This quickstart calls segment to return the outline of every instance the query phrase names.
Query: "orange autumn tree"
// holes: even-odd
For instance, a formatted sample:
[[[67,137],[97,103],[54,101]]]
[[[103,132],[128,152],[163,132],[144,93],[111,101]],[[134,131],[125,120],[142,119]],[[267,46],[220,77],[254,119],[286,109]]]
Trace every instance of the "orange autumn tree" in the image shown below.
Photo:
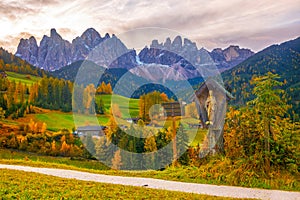
[[[110,83],[106,84],[104,83],[106,82],[102,82],[97,88],[96,93],[99,94],[112,94],[112,87]]]
[[[161,93],[157,91],[156,91],[146,94],[140,96],[139,105],[139,117],[145,122],[149,121],[150,119],[150,114],[149,112],[152,107],[155,110],[152,110],[152,114],[159,113],[159,107],[153,107],[153,105],[157,104],[161,104],[162,102],[166,102],[170,101],[165,93]]]

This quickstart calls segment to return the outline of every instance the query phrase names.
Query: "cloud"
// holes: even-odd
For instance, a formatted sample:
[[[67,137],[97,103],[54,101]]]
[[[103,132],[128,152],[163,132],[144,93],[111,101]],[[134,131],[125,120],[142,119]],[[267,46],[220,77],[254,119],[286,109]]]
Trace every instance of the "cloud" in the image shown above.
[[[275,43],[283,39],[287,40],[294,37],[299,29],[300,14],[299,11],[300,0],[281,0],[275,1],[267,0],[263,1],[255,0],[213,0],[209,1],[205,0],[168,0],[164,1],[158,0],[147,1],[131,0],[68,0],[62,1],[54,0],[28,0],[18,1],[4,0],[0,2],[0,27],[4,27],[0,34],[2,42],[6,36],[12,35],[18,40],[21,32],[27,32],[31,33],[36,37],[42,37],[43,34],[49,34],[50,28],[56,28],[61,35],[70,41],[77,36],[82,34],[87,28],[93,27],[103,35],[107,32],[116,34],[117,35],[133,29],[145,27],[155,27],[168,28],[179,32],[193,40],[197,41],[198,46],[204,46],[209,49],[226,45],[233,43],[240,44],[255,50],[261,49],[263,45]]]
[[[18,43],[15,39],[17,38],[10,36],[6,36],[8,37],[2,38],[0,40],[0,47],[2,47],[8,51],[12,53],[14,53],[16,48],[17,48]]]
[[[34,9],[27,7],[22,7],[15,4],[7,4],[4,2],[0,2],[0,8],[1,18],[6,18],[13,21],[19,18],[20,16],[28,14],[32,14],[34,13]]]
[[[42,6],[51,5],[56,5],[60,2],[56,0],[27,0],[22,4],[28,4],[40,7]]]

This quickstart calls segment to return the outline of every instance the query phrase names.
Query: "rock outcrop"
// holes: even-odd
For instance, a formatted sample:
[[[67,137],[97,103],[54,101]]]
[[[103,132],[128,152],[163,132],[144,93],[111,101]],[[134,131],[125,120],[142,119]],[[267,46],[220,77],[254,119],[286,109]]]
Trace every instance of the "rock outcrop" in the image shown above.
[[[216,65],[220,71],[224,71],[230,69],[239,64],[254,54],[251,50],[242,48],[242,49],[238,46],[229,46],[229,47],[223,50],[219,48],[214,49],[211,53],[210,51],[210,55],[216,64]]]
[[[137,55],[135,50],[128,49],[119,38],[114,35],[110,36],[107,32],[103,38],[94,28],[88,28],[81,36],[77,37],[70,42],[64,39],[57,33],[55,29],[51,29],[50,36],[44,36],[38,46],[36,39],[33,36],[28,39],[21,39],[17,50],[16,55],[34,65],[49,71],[54,71],[77,61],[88,59],[106,68],[124,68],[139,76],[152,80],[156,79],[171,80],[180,80],[194,78],[199,76],[212,75],[229,69],[237,65],[254,54],[250,49],[242,49],[237,46],[231,46],[223,50],[218,48],[210,52],[202,48],[198,49],[196,43],[186,38],[182,39],[180,36],[176,36],[173,41],[168,37],[165,42],[161,43],[157,40],[153,40],[149,48],[145,47]],[[141,67],[139,69],[135,68],[137,66]]]
[[[71,43],[60,36],[55,29],[51,29],[50,36],[51,37],[44,35],[38,47],[35,37],[31,37],[28,39],[21,39],[19,44],[15,55],[27,61],[31,64],[38,67],[42,68],[48,71],[52,71],[57,70],[65,66],[77,61],[86,59],[87,57],[94,48],[100,45],[102,49],[102,56],[100,56],[108,61],[104,64],[114,67],[120,67],[131,68],[135,63],[135,52],[128,50],[124,44],[115,36],[110,37],[108,33],[102,38],[98,32],[95,29],[91,28],[85,31],[80,37],[76,37]],[[112,39],[106,44],[101,45],[99,44],[108,39]],[[112,63],[106,63],[110,61]],[[122,55],[120,57],[117,55]],[[116,57],[117,59],[112,59]],[[122,54],[126,53],[126,55]]]

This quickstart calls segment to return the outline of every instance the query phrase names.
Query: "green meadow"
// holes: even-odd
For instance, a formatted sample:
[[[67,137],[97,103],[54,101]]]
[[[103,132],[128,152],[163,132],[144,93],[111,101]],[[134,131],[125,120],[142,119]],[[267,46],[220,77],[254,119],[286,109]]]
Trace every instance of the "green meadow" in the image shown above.
[[[45,122],[47,125],[47,129],[51,131],[57,131],[63,129],[67,129],[72,130],[75,126],[74,118],[73,113],[67,113],[51,111],[51,112],[44,113],[40,114],[35,114],[34,116],[37,121]],[[98,123],[94,120],[98,120],[99,124],[102,125],[107,123],[109,119],[109,117],[105,115],[93,116],[84,115],[76,114],[76,126],[95,125],[97,125],[94,123]]]
[[[21,74],[13,72],[6,72],[8,76],[8,79],[11,81],[15,81],[17,83],[21,82],[22,83],[27,85],[28,86],[32,85],[34,83],[38,82],[41,78],[36,76],[24,74]]]
[[[149,189],[144,187],[140,187],[117,185],[92,182],[75,180],[76,179],[67,179],[34,173],[12,170],[2,169],[0,175],[1,180],[0,185],[0,195],[2,199],[206,199],[210,200],[217,199],[233,199],[231,198],[217,197],[188,193],[170,191],[154,189]]]
[[[96,99],[95,100],[97,104],[102,98],[106,112],[109,112],[109,110],[111,106],[111,104],[117,104],[119,107],[122,114],[122,118],[125,118],[138,117],[139,113],[139,99],[134,99],[125,97],[118,95],[115,94],[111,95],[96,95]]]

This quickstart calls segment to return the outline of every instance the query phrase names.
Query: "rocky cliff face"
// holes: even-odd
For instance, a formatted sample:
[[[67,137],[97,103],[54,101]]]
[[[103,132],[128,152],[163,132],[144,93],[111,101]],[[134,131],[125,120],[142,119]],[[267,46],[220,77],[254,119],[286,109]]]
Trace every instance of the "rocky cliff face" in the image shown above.
[[[114,36],[112,38],[107,34],[102,38],[98,32],[94,29],[90,28],[85,31],[81,36],[74,39],[71,43],[64,39],[57,33],[55,29],[51,29],[50,37],[45,35],[42,39],[38,47],[35,37],[31,37],[28,39],[21,39],[17,49],[16,55],[34,65],[49,71],[53,71],[77,61],[86,59],[90,52],[102,42],[107,39],[111,38],[111,41],[106,44],[101,45],[102,58],[110,56],[109,61],[114,63],[106,63],[107,65],[111,65],[111,67],[123,67],[128,68],[132,67],[135,63],[135,52],[127,53],[130,52],[126,47],[119,39]],[[116,57],[116,55],[123,55],[116,60],[110,60]],[[121,51],[123,54],[120,54]],[[126,54],[124,55],[124,51]]]
[[[224,71],[230,69],[235,66],[242,62],[251,56],[255,53],[248,49],[242,49],[238,46],[229,46],[229,47],[223,50],[219,48],[215,49],[211,52],[210,51],[210,55],[216,64],[216,65],[220,71]]]
[[[71,63],[72,59],[71,58],[71,43],[65,40],[63,40],[61,36],[57,33],[55,29],[51,29],[51,32],[50,37],[46,36],[45,35],[41,41],[38,51],[37,58],[38,56],[38,62],[37,66],[46,70],[51,71],[55,70],[64,66]],[[17,53],[22,55],[22,52],[17,52]]]
[[[36,39],[33,36],[28,39],[21,39],[19,44],[18,46],[18,50],[16,54],[17,56],[23,58],[21,59],[25,60],[34,65],[37,65],[38,63],[38,47]]]
[[[28,39],[21,39],[17,50],[16,55],[34,65],[49,71],[54,71],[77,61],[88,59],[103,67],[112,68],[124,68],[139,76],[152,80],[180,80],[192,78],[200,76],[210,75],[214,75],[217,66],[218,70],[223,71],[230,69],[254,54],[253,52],[247,49],[242,49],[237,46],[231,46],[223,50],[219,48],[209,52],[204,49],[198,49],[196,43],[185,38],[183,39],[179,36],[175,37],[173,41],[168,37],[164,43],[159,43],[158,40],[153,40],[150,46],[143,49],[136,56],[136,51],[128,49],[117,36],[106,34],[103,38],[95,29],[91,28],[85,31],[81,36],[77,37],[70,42],[64,39],[57,33],[55,29],[51,29],[50,36],[44,36],[38,46],[36,39],[33,36]],[[139,68],[134,67],[139,66]]]
[[[146,47],[139,53],[139,57],[142,63],[153,63],[165,65],[172,65],[179,62],[184,60],[194,64],[199,62],[199,52],[206,51],[209,55],[219,70],[222,71],[230,69],[248,58],[255,53],[248,49],[242,49],[238,46],[230,46],[223,50],[219,48],[215,49],[211,52],[209,52],[204,49],[198,49],[195,43],[185,38],[182,45],[182,38],[179,36],[177,36],[172,43],[169,37],[166,39],[165,43],[160,43],[159,44],[157,40],[153,40],[150,48]],[[191,67],[189,64],[188,66],[185,67]]]

